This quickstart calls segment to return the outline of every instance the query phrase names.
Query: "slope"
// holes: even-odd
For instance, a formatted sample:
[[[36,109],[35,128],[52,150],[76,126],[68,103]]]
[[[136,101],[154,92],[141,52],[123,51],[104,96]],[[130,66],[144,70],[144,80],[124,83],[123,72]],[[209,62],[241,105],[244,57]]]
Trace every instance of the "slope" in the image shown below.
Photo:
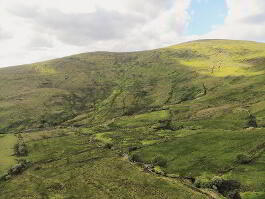
[[[27,158],[32,161],[34,166],[17,178],[12,178],[11,183],[4,184],[7,190],[14,189],[14,183],[23,184],[28,188],[32,185],[24,182],[33,176],[52,175],[58,167],[69,176],[67,163],[72,167],[71,159],[81,162],[81,168],[86,164],[74,154],[63,156],[66,150],[73,151],[75,144],[71,132],[80,142],[85,137],[89,142],[80,144],[80,151],[88,149],[91,143],[98,145],[94,155],[107,158],[100,165],[110,162],[118,164],[120,154],[126,154],[132,162],[137,162],[132,169],[135,176],[137,172],[137,164],[144,167],[151,164],[151,171],[165,177],[169,182],[172,177],[181,181],[191,179],[190,186],[196,186],[202,189],[211,188],[212,179],[217,177],[241,185],[234,190],[217,190],[224,195],[231,198],[230,192],[240,192],[243,198],[258,198],[264,196],[264,147],[265,87],[264,82],[265,60],[265,44],[245,41],[211,40],[201,40],[150,51],[126,53],[99,52],[82,54],[36,64],[0,69],[0,127],[2,133],[16,133],[23,132],[23,136],[32,136],[37,138],[28,140],[29,154]],[[58,164],[53,162],[55,151],[66,160],[59,159]],[[106,187],[101,190],[109,190],[108,185],[116,177],[112,176],[110,182],[103,183]],[[66,180],[59,177],[55,180],[64,185]],[[33,170],[39,164],[48,169]],[[163,192],[170,195],[167,187]],[[107,151],[100,155],[101,148]],[[61,194],[51,190],[51,194]],[[36,188],[32,195],[40,190]],[[123,176],[127,171],[116,176]],[[86,168],[87,172],[91,172],[90,168]],[[65,187],[64,191],[72,190]],[[242,162],[242,157],[248,160]],[[49,179],[53,181],[53,175]],[[48,185],[42,189],[48,189]]]

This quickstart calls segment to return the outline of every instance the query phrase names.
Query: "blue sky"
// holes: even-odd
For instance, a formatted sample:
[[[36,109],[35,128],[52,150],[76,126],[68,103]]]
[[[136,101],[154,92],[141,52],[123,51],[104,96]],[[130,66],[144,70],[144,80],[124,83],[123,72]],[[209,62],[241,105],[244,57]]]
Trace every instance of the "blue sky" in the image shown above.
[[[224,24],[224,20],[228,10],[226,5],[225,0],[192,0],[191,4],[188,11],[190,13],[191,19],[185,34],[190,35],[199,35],[207,33],[212,30],[213,26],[220,25]]]

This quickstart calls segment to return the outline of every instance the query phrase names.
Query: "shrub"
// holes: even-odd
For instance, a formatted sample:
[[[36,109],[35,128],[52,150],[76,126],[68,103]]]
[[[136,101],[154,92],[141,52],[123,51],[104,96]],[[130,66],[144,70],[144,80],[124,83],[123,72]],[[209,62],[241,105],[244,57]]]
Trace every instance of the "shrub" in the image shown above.
[[[225,196],[228,196],[229,193],[236,192],[240,189],[241,185],[240,183],[234,180],[223,180],[221,184],[216,188],[218,188],[218,192]]]
[[[28,154],[28,150],[26,145],[23,141],[22,143],[18,142],[20,143],[15,144],[14,149],[14,153],[18,156],[27,156]]]
[[[195,187],[200,188],[212,188],[212,184],[210,180],[203,177],[199,177],[198,179],[197,177],[194,183]]]
[[[132,146],[128,148],[128,151],[131,152],[137,150],[139,148],[136,146]]]
[[[130,161],[135,162],[143,162],[139,154],[132,154],[129,159]]]
[[[208,179],[204,177],[199,177],[195,179],[194,186],[196,186],[198,188],[206,188],[215,189],[220,193],[225,196],[226,196],[230,199],[241,199],[237,196],[240,196],[238,192],[238,191],[240,188],[240,183],[234,180],[226,180],[218,176],[216,176],[211,179]]]
[[[257,126],[256,117],[254,115],[250,115],[248,119],[248,125],[247,123],[248,127],[252,127],[256,128]]]
[[[224,179],[218,176],[214,176],[211,181],[212,188],[214,186],[218,188],[219,187],[221,186],[224,180]]]
[[[235,191],[232,191],[227,194],[227,198],[232,199],[241,199],[241,197],[238,191],[237,190],[233,190]]]
[[[252,161],[251,156],[244,154],[239,154],[238,156],[237,154],[236,160],[237,158],[237,163],[242,164],[248,164]]]
[[[104,148],[108,149],[112,149],[113,145],[112,143],[106,143],[104,146]]]
[[[157,158],[156,156],[152,162],[154,166],[166,167],[167,165],[167,160],[164,158],[160,156],[157,156]]]

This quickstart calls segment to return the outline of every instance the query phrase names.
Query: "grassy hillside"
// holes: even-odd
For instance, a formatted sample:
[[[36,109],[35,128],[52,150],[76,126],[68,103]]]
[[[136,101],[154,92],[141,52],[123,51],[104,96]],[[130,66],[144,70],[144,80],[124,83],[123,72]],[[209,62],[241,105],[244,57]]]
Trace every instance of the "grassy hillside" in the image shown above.
[[[17,162],[24,158],[31,162],[31,166],[18,176],[10,176],[0,184],[0,194],[2,198],[177,198],[235,198],[240,196],[244,199],[259,199],[265,197],[265,120],[265,44],[245,41],[211,40],[201,40],[155,50],[129,53],[121,53],[99,52],[82,54],[35,64],[0,69],[0,132],[12,137],[15,132],[19,142],[23,141],[28,148],[28,157],[17,157]],[[8,167],[0,167],[0,173],[7,173]],[[14,156],[6,154],[7,158],[14,160]]]
[[[8,169],[15,164],[16,164],[15,158],[13,155],[13,148],[17,141],[16,137],[13,135],[0,135],[0,149],[1,153],[0,166],[0,176],[3,175],[4,171]]]

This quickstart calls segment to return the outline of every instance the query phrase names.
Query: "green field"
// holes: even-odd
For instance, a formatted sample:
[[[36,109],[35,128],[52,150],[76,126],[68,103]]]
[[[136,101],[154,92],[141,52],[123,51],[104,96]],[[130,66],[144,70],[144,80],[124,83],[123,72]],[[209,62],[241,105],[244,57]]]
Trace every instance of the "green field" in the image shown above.
[[[4,158],[0,160],[0,174],[6,173],[11,166],[17,163],[15,159],[27,159],[32,165],[20,173],[0,182],[0,198],[150,198],[195,199],[199,198],[216,199],[238,199],[240,193],[241,199],[263,199],[265,195],[265,44],[245,41],[217,40],[200,40],[149,51],[125,53],[100,52],[86,53],[34,64],[0,69],[0,150]],[[27,157],[13,157],[13,148],[17,141],[13,133],[19,133],[29,152]]]
[[[191,198],[202,199],[207,198],[207,196],[191,189],[178,181],[171,181],[144,172],[135,165],[133,165],[115,150],[111,150],[104,147],[104,142],[100,142],[91,135],[84,133],[80,134],[77,129],[72,129],[72,133],[65,129],[53,131],[56,136],[41,138],[36,140],[36,134],[46,135],[44,132],[25,134],[30,153],[27,159],[32,161],[35,164],[21,175],[15,177],[7,183],[0,184],[0,192],[1,198],[74,198],[170,198],[181,198],[186,199]]]
[[[17,141],[17,139],[14,135],[10,134],[6,135],[0,135],[0,150],[1,154],[0,159],[0,176],[6,172],[7,172],[8,169],[13,166],[16,162],[14,154],[14,152],[13,148]]]

